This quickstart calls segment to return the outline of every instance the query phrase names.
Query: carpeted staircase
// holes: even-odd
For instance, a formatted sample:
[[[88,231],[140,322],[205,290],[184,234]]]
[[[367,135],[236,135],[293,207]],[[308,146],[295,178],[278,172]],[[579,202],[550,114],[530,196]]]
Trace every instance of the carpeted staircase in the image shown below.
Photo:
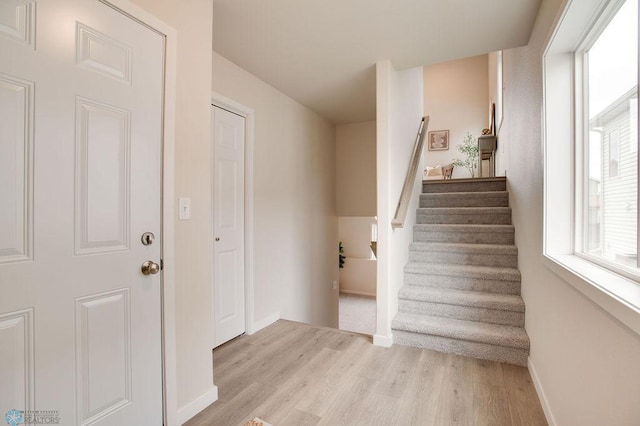
[[[514,244],[514,228],[511,224],[511,215],[506,188],[506,178],[479,178],[430,181],[424,181],[414,232],[414,241],[410,246],[409,262],[405,267],[405,282],[399,293],[399,311],[392,323],[394,343],[424,348],[519,365],[526,365],[529,351],[529,340],[524,328],[524,303],[520,295],[520,273],[517,268],[518,249]]]

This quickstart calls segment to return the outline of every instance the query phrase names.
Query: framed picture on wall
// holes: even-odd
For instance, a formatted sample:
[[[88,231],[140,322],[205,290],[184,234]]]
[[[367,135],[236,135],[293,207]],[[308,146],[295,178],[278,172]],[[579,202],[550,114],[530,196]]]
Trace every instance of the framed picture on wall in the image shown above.
[[[449,150],[449,130],[439,130],[437,131],[432,131],[428,132],[428,150],[432,151]]]

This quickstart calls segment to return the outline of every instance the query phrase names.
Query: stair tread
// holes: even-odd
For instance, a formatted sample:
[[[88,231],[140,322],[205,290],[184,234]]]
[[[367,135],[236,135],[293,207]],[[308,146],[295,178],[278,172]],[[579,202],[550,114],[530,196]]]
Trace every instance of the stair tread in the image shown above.
[[[479,191],[475,192],[433,192],[420,194],[419,204],[418,208],[455,207],[460,207],[464,208],[471,207],[509,207],[509,195],[508,191]]]
[[[506,182],[506,176],[490,176],[486,177],[470,177],[458,178],[435,180],[423,180],[423,183],[431,184],[442,183],[454,184],[457,183],[469,183],[498,182]]]
[[[477,198],[481,198],[489,196],[499,196],[501,197],[508,194],[508,191],[485,191],[463,192],[445,192],[423,193],[419,194],[424,197],[437,198],[471,198],[475,197]]]
[[[463,276],[477,278],[483,278],[510,281],[519,281],[521,277],[519,270],[515,268],[486,266],[450,264],[433,264],[413,261],[406,264],[404,268],[404,273],[413,273],[443,276]]]
[[[518,251],[517,247],[513,244],[509,245],[503,244],[485,244],[463,243],[426,242],[417,241],[410,243],[409,249],[414,251],[437,252],[462,253],[484,254],[491,255],[500,254],[517,255]]]
[[[494,293],[459,290],[452,289],[405,285],[400,289],[399,296],[400,299],[464,306],[489,309],[495,309],[516,312],[525,312],[525,307],[523,299],[518,295],[513,295]]]
[[[496,224],[414,224],[414,230],[423,231],[445,231],[468,232],[472,231],[489,232],[514,232],[514,225]]]
[[[492,324],[448,318],[399,312],[393,320],[392,329],[417,333],[434,335],[452,339],[472,341],[527,350],[529,349],[529,338],[524,328],[504,325]]]
[[[507,190],[505,177],[491,177],[489,178],[477,178],[459,179],[437,180],[426,180],[422,182],[422,193],[464,192],[476,192],[499,191]]]
[[[483,206],[479,207],[475,206],[463,207],[446,207],[423,207],[417,208],[417,213],[420,214],[469,214],[511,214],[511,207],[504,207],[500,206],[496,207],[485,207]]]

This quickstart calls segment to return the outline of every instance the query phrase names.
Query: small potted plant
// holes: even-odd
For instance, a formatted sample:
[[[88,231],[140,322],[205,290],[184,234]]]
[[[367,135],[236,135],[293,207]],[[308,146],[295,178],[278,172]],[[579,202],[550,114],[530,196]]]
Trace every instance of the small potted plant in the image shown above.
[[[458,150],[467,157],[463,160],[455,158],[452,164],[457,167],[463,167],[467,169],[471,175],[472,178],[474,178],[478,163],[478,146],[475,137],[468,132],[464,138],[462,143],[458,145]]]

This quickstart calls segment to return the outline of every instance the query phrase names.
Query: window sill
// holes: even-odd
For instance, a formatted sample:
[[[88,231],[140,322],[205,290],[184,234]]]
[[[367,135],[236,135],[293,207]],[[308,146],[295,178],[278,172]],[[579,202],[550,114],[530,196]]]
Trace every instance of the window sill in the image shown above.
[[[575,255],[547,255],[543,255],[543,263],[546,267],[575,288],[637,334],[640,334],[640,285],[628,279],[609,271]]]

